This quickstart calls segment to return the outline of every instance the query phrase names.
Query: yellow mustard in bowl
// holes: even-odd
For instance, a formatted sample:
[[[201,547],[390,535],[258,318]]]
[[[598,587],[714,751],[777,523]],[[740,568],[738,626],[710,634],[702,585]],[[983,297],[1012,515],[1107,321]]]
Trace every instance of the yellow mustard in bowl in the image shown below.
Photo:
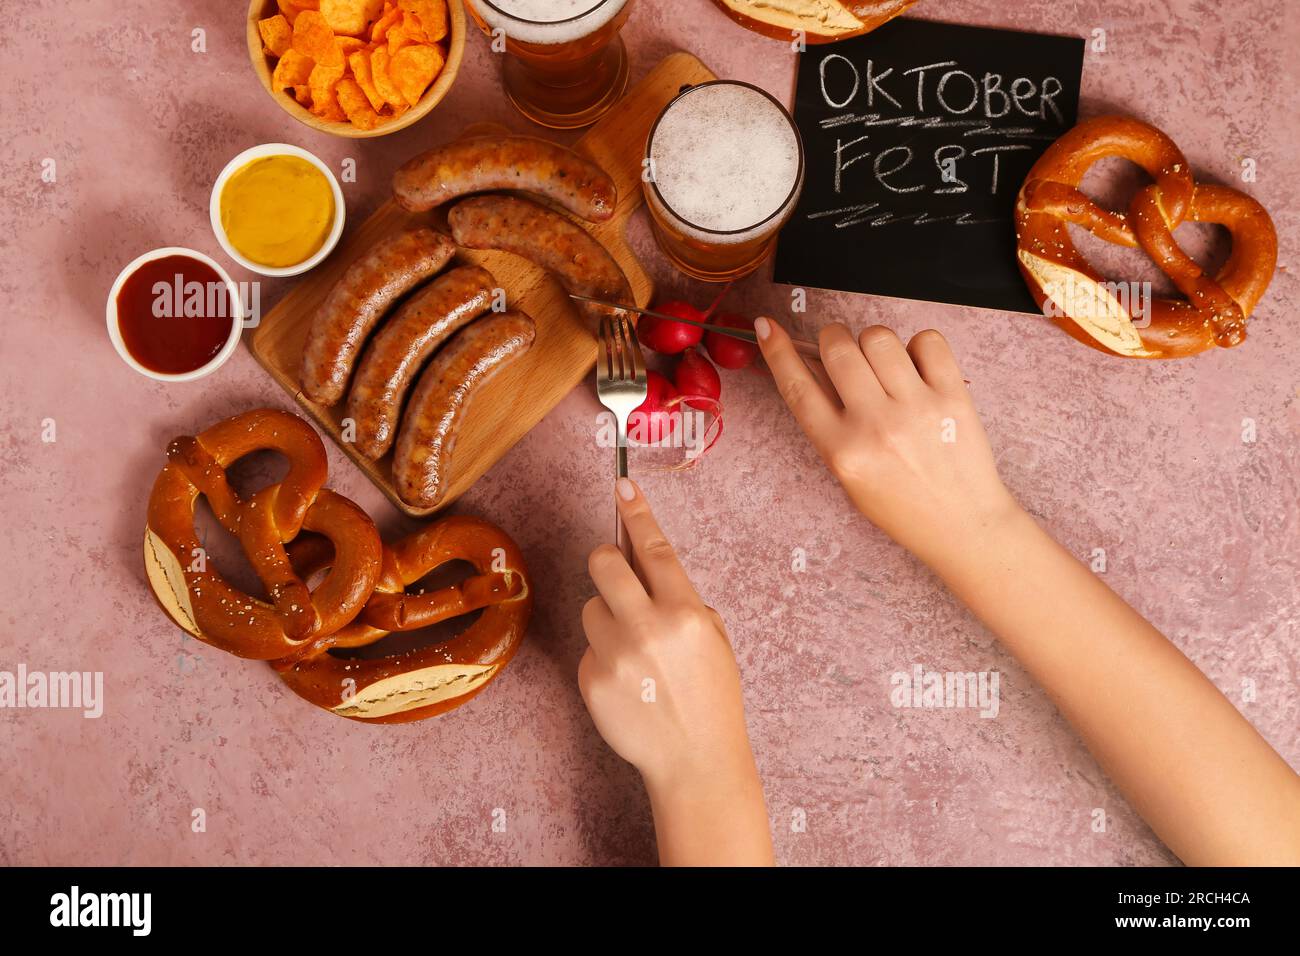
[[[221,190],[220,203],[221,225],[231,246],[248,260],[270,268],[287,268],[306,261],[318,251],[329,237],[335,216],[335,204],[331,185],[325,175],[309,161],[293,155],[275,155],[252,160],[232,174]]]

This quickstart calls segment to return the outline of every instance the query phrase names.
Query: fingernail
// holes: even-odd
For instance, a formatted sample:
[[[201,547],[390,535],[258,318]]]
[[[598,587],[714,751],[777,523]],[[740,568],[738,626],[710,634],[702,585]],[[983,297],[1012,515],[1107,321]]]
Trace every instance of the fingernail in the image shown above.
[[[771,327],[768,318],[760,316],[755,319],[754,323],[754,327],[756,334],[760,340],[765,340],[770,335]]]
[[[616,490],[619,496],[626,501],[630,501],[634,499],[636,494],[635,487],[629,478],[619,478],[616,482]]]

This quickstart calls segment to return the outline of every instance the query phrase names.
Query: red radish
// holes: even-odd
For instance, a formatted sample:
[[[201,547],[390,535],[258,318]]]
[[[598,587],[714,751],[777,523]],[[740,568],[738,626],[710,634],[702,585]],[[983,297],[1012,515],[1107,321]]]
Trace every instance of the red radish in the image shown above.
[[[699,343],[704,331],[698,327],[649,315],[642,315],[637,322],[638,336],[642,344],[651,350],[665,354],[677,354]],[[688,303],[681,301],[671,301],[656,307],[655,311],[662,312],[668,315],[700,322],[704,321],[704,315]]]
[[[678,391],[684,396],[683,402],[691,407],[704,410],[712,409],[720,398],[721,386],[720,377],[714,365],[696,349],[691,349],[683,354],[674,373],[674,383]]]
[[[741,369],[752,364],[759,352],[756,344],[727,336],[710,330],[704,337],[704,343],[709,355],[718,366],[727,369]],[[753,331],[753,322],[740,315],[732,313],[724,313],[713,316],[710,320],[711,324]]]
[[[673,431],[682,413],[669,403],[678,397],[678,391],[666,377],[656,371],[647,371],[647,398],[628,418],[628,438],[638,444],[654,444],[667,438]]]

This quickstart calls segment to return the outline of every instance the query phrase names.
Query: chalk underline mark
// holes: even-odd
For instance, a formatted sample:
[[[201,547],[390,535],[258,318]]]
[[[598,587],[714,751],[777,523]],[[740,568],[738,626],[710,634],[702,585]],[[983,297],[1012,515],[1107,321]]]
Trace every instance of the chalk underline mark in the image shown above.
[[[905,222],[914,225],[925,225],[949,222],[955,225],[972,225],[1008,222],[1001,218],[974,219],[971,212],[966,212],[941,216],[933,216],[928,212],[901,214],[879,209],[879,201],[814,212],[807,214],[806,218],[811,220],[840,215],[847,217],[832,224],[838,229],[870,222],[872,226],[892,225]]]
[[[884,126],[896,126],[906,128],[933,129],[964,129],[963,137],[987,135],[1009,138],[1053,141],[1059,138],[1057,134],[1036,132],[1033,126],[996,127],[984,120],[956,120],[922,116],[887,117],[879,113],[856,114],[850,113],[825,118],[819,121],[821,129],[830,129],[842,126],[859,124],[865,127]]]

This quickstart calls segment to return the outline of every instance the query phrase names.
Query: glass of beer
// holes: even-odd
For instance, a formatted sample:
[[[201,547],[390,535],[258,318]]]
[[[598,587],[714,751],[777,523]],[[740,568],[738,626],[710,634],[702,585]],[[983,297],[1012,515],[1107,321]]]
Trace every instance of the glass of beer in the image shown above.
[[[728,281],[753,273],[773,249],[778,231],[791,216],[801,191],[804,173],[804,148],[795,122],[783,105],[768,93],[751,84],[720,80],[685,88],[664,109],[649,132],[645,153],[643,188],[657,242],[666,256],[685,274],[704,281]]]
[[[469,0],[470,13],[493,41],[493,50],[502,51],[497,45],[499,36],[504,42],[503,81],[508,96],[519,111],[537,123],[556,129],[577,128],[591,124],[608,110],[625,92],[629,73],[627,50],[618,34],[631,13],[631,0]]]

